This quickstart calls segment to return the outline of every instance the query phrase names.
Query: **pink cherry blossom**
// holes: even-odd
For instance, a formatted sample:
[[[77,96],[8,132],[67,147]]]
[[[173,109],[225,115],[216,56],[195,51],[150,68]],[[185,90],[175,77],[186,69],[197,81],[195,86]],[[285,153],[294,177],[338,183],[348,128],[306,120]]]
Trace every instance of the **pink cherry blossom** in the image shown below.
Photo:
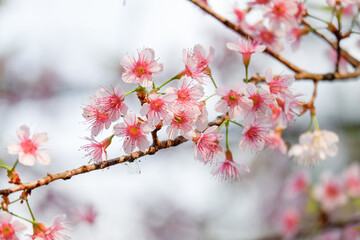
[[[95,222],[97,218],[98,214],[94,208],[94,206],[92,205],[88,206],[86,206],[83,210],[83,211],[78,210],[74,212],[74,217],[75,217],[77,222],[81,222],[86,223],[90,225],[93,225]]]
[[[285,192],[287,196],[292,197],[296,197],[302,194],[306,193],[310,183],[310,178],[309,174],[304,171],[300,171],[296,173],[295,173],[289,177],[286,181],[285,186]]]
[[[245,9],[243,10],[236,6],[234,6],[233,11],[233,12],[236,16],[236,21],[239,25],[241,28],[246,29],[247,29],[248,25],[246,21],[246,15],[249,11],[249,9]]]
[[[265,44],[267,48],[270,48],[271,50],[279,52],[283,50],[283,45],[281,41],[280,40],[284,35],[283,31],[282,31],[278,29],[274,30],[275,29],[269,29],[265,26],[262,24],[256,24],[254,27],[253,36],[254,34],[254,39],[256,39],[263,44]]]
[[[183,76],[179,81],[178,85],[178,89],[171,87],[166,89],[166,94],[171,96],[171,98],[175,98],[173,105],[177,107],[181,106],[187,109],[190,109],[195,107],[199,107],[200,103],[198,102],[200,98],[204,95],[204,91],[203,87],[199,84],[193,84],[193,81],[189,81],[188,82],[187,77]]]
[[[301,220],[301,216],[298,210],[291,208],[289,209],[287,209],[282,213],[281,218],[281,232],[284,238],[290,238],[294,236],[297,232],[299,229]]]
[[[281,107],[277,106],[277,104],[270,104],[269,106],[272,111],[272,114],[270,118],[269,119],[269,123],[272,123],[274,127],[275,126],[279,126],[282,128],[286,128],[286,127],[288,124],[288,120],[285,114],[283,114],[283,111]]]
[[[270,3],[272,1],[270,0],[254,0],[248,3],[249,6],[262,5],[266,5]]]
[[[199,2],[204,3],[202,4],[208,5],[208,4],[207,0],[199,0]]]
[[[30,166],[34,165],[35,161],[36,161],[43,165],[48,165],[50,162],[50,156],[45,152],[41,150],[41,146],[47,143],[48,140],[47,133],[38,133],[34,134],[32,138],[30,138],[30,132],[28,126],[22,125],[17,131],[18,138],[20,139],[20,143],[12,143],[7,146],[8,154],[19,154],[18,158],[20,163]]]
[[[215,110],[219,112],[224,113],[229,112],[230,119],[231,118],[236,118],[240,117],[243,112],[247,112],[251,109],[253,105],[253,101],[245,97],[246,85],[245,83],[241,82],[235,85],[234,89],[231,89],[225,86],[219,86],[216,91],[216,94],[220,96],[222,98],[216,103],[215,108]]]
[[[208,65],[212,61],[214,54],[214,48],[210,47],[208,56],[204,47],[199,44],[198,44],[194,46],[193,51],[191,51],[184,49],[183,52],[183,61],[185,65],[185,73],[187,76],[192,78],[198,81],[199,83],[204,84],[205,82],[204,77],[210,76],[211,72],[211,71]]]
[[[345,4],[343,3],[351,4],[355,4],[359,2],[359,0],[326,0],[327,4],[332,7],[336,6],[336,4]]]
[[[346,191],[349,196],[355,198],[359,198],[360,196],[360,167],[358,164],[354,163],[355,164],[350,165],[347,169],[343,174],[343,177]]]
[[[106,161],[107,159],[107,154],[106,149],[111,143],[112,137],[107,138],[100,142],[96,141],[93,136],[90,138],[86,137],[85,139],[91,142],[81,147],[83,149],[87,152],[85,156],[89,156],[91,157],[91,161],[98,162]]]
[[[295,28],[291,28],[288,34],[287,40],[291,41],[292,50],[294,51],[298,49],[299,49],[300,41],[302,36],[308,33],[310,30],[309,28],[305,28],[293,27]]]
[[[320,160],[325,160],[327,155],[332,157],[336,155],[337,151],[337,143],[339,139],[336,133],[330,131],[322,130],[317,129],[312,132],[307,132],[300,135],[299,140],[299,144],[296,144],[291,147],[288,153],[289,157],[294,157],[295,161],[301,164],[306,166],[310,165],[314,165]]]
[[[200,131],[204,131],[208,125],[208,112],[206,108],[206,104],[205,101],[201,101],[199,106],[200,114],[197,118],[195,122],[195,124],[196,128]]]
[[[228,42],[226,45],[228,49],[234,51],[238,52],[242,54],[243,60],[245,66],[248,66],[251,58],[251,55],[256,52],[263,52],[266,48],[266,46],[265,45],[261,45],[259,42],[248,39],[242,38],[238,39],[237,39],[235,43],[231,42]]]
[[[303,102],[301,102],[298,98],[297,100],[298,95],[292,96],[294,95],[289,95],[288,94],[289,98],[285,100],[283,100],[280,98],[276,98],[276,104],[271,104],[268,106],[272,109],[272,114],[269,120],[269,122],[273,123],[274,126],[279,126],[283,128],[284,128],[292,124],[295,120],[295,116],[299,115],[302,109]]]
[[[181,110],[180,108],[175,108],[173,113],[173,117],[169,123],[166,124],[170,124],[169,125],[166,130],[167,134],[170,139],[175,139],[175,138],[180,130],[182,136],[189,139],[193,137],[194,131],[193,133],[193,128],[196,120],[200,113],[199,109],[198,108],[188,109]]]
[[[172,113],[172,107],[169,105],[176,99],[176,95],[167,94],[163,96],[159,94],[152,94],[148,95],[148,102],[143,104],[140,110],[140,113],[147,116],[148,122],[150,125],[154,127],[159,124],[162,119],[164,119],[167,123],[172,116],[171,111]]]
[[[243,137],[239,144],[240,149],[245,150],[248,148],[255,151],[259,151],[263,149],[265,144],[265,138],[269,131],[270,130],[267,125],[262,122],[257,122],[259,123],[254,123],[246,125],[243,130],[242,135],[243,133]]]
[[[269,67],[266,71],[266,81],[269,88],[270,93],[275,95],[275,96],[279,97],[284,100],[285,100],[292,97],[293,95],[291,89],[290,91],[290,86],[294,83],[295,79],[293,75],[274,75],[273,76],[272,71]]]
[[[83,107],[83,116],[86,120],[91,126],[91,135],[96,136],[103,130],[104,126],[107,130],[110,126],[112,121],[111,120],[110,112],[100,106],[100,104],[96,96],[92,94],[89,98],[89,100],[90,104]]]
[[[116,121],[120,118],[121,114],[125,115],[127,113],[128,109],[127,105],[124,102],[124,93],[120,86],[115,87],[117,88],[112,88],[113,91],[111,92],[105,88],[101,88],[96,94],[97,98],[97,102],[99,103],[99,107],[104,110],[104,111],[109,113],[109,117],[112,122]]]
[[[338,207],[340,207],[346,204],[347,202],[347,197],[341,184],[339,180],[332,176],[332,174],[328,172],[326,172],[321,175],[321,181],[314,188],[314,195],[315,199],[319,201],[323,210],[329,212],[333,210]]]
[[[221,154],[223,150],[219,144],[222,138],[222,136],[217,130],[218,126],[212,126],[207,129],[203,132],[201,133],[197,133],[193,140],[194,141],[196,145],[194,150],[195,158],[206,163],[210,162],[220,154]]]
[[[286,154],[287,152],[287,146],[283,139],[281,135],[281,131],[274,130],[276,131],[271,131],[265,136],[265,140],[266,146],[270,149],[275,150],[283,154]]]
[[[220,180],[224,181],[229,180],[236,181],[240,179],[240,170],[242,170],[246,172],[250,172],[249,168],[242,164],[234,162],[232,156],[231,152],[227,149],[225,156],[226,154],[226,157],[225,161],[221,161],[216,163],[212,173],[215,176]]]
[[[17,220],[11,223],[12,217],[12,215],[7,212],[4,211],[0,213],[0,239],[5,240],[16,240],[20,239],[16,236],[16,234],[25,230],[26,229],[26,225],[18,221]]]
[[[356,6],[355,4],[349,4],[345,6],[342,9],[342,16],[350,17],[354,17],[354,16],[356,12],[357,11]]]
[[[155,56],[154,50],[150,48],[145,48],[138,53],[138,57],[137,61],[134,57],[125,56],[121,59],[120,63],[122,67],[124,67],[125,71],[122,76],[122,80],[127,83],[136,83],[140,84],[140,86],[144,87],[148,87],[152,85],[153,81],[153,74],[160,74],[163,70],[163,64],[157,62],[157,60],[154,60]]]
[[[124,99],[124,94],[121,88],[118,86],[111,92],[104,88],[100,88],[95,94],[90,96],[89,99],[90,104],[83,107],[83,116],[90,125],[91,123],[91,135],[96,136],[103,130],[104,126],[107,130],[110,127],[111,123],[119,119],[122,114],[126,114],[128,110],[127,104],[123,103]]]
[[[68,237],[59,231],[67,231],[70,229],[64,228],[65,219],[66,217],[65,215],[61,215],[56,217],[51,227],[47,227],[45,224],[41,223],[37,223],[33,224],[33,229],[34,233],[29,237],[34,240],[60,240],[69,239],[69,237]]]
[[[359,229],[358,231],[359,225],[357,224],[353,224],[346,226],[342,233],[343,239],[350,240],[358,240],[360,236],[360,234]]]
[[[250,122],[254,121],[255,119],[259,120],[264,119],[269,117],[271,113],[271,108],[270,110],[269,104],[273,103],[273,97],[269,94],[270,93],[262,88],[258,88],[252,83],[248,83],[246,86],[246,96],[253,102],[252,107],[249,111],[245,113],[245,118]]]
[[[153,129],[145,122],[140,123],[137,119],[135,113],[128,113],[124,118],[124,122],[116,124],[114,128],[115,135],[124,139],[123,146],[125,153],[131,153],[137,146],[140,151],[145,151],[149,147],[150,143],[148,139],[146,138],[146,134],[150,133]]]
[[[270,4],[271,5],[266,5],[264,9],[264,17],[268,17],[269,19],[270,25],[272,29],[278,29],[283,25],[288,29],[297,26],[297,20],[294,16],[298,11],[298,7],[295,1],[293,0],[272,0]]]
[[[301,1],[296,2],[298,11],[297,12],[294,16],[298,23],[302,23],[301,22],[304,16],[306,16],[307,12],[307,9],[304,1],[300,0]]]

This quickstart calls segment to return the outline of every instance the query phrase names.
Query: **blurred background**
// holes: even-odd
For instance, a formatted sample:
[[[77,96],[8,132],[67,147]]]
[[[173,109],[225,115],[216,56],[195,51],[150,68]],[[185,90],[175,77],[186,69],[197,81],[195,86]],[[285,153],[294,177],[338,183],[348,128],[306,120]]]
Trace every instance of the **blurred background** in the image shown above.
[[[226,49],[225,44],[236,39],[237,35],[186,0],[31,0],[1,0],[0,8],[0,157],[10,165],[17,159],[6,152],[6,145],[17,140],[16,129],[23,124],[29,125],[32,132],[48,132],[49,140],[46,148],[52,159],[50,166],[36,165],[32,167],[19,165],[17,170],[23,182],[30,182],[49,173],[60,172],[87,164],[89,160],[79,148],[86,143],[82,138],[91,134],[82,116],[82,107],[100,86],[107,87],[120,85],[128,92],[135,85],[125,85],[121,80],[120,58],[125,55],[136,55],[138,50],[147,47],[154,48],[156,57],[164,64],[164,72],[156,77],[156,82],[162,83],[183,70],[182,51],[200,43],[207,49],[211,46],[215,48],[215,60],[210,64],[214,78],[218,85],[231,85],[244,78],[245,72],[241,62],[241,56]],[[194,160],[192,143],[186,143],[174,148],[163,150],[152,156],[147,156],[134,163],[118,165],[111,168],[73,177],[70,181],[58,181],[33,191],[29,201],[33,208],[37,220],[50,225],[56,215],[67,213],[71,239],[169,239],[173,240],[194,239],[258,239],[278,232],[277,216],[282,207],[280,197],[284,181],[293,172],[304,168],[297,165],[285,156],[268,151],[257,154],[239,151],[238,144],[242,129],[234,128],[231,132],[231,146],[235,160],[249,166],[251,170],[250,174],[243,173],[241,182],[220,182],[212,176],[210,167]],[[321,171],[328,170],[339,174],[350,162],[359,161],[360,127],[360,87],[359,80],[320,82],[316,104],[320,128],[336,132],[340,138],[338,155],[307,170],[316,182]],[[310,72],[325,72],[333,70],[333,64],[327,56],[328,46],[312,35],[307,35],[303,40],[298,51],[293,52],[288,45],[282,54]],[[263,54],[254,54],[248,74],[264,74],[267,67],[272,67],[274,73],[289,73],[288,69]],[[306,114],[284,132],[284,139],[291,144],[297,143],[299,135],[306,131],[311,116]],[[235,21],[236,17],[231,11],[236,1],[208,0],[209,4],[221,14]],[[314,86],[311,81],[298,81],[293,86],[294,92],[303,94],[302,100],[309,101]],[[123,155],[120,141],[116,139],[108,150],[109,159]],[[360,58],[359,49],[354,40],[349,39],[343,47]],[[1,189],[8,187],[5,171],[1,170]],[[28,216],[26,206],[17,206],[15,212]],[[134,97],[129,106],[135,111],[140,108]],[[105,138],[111,134],[111,129],[103,132],[97,139]],[[213,109],[208,109],[211,120],[218,116]],[[206,95],[212,94],[213,88],[210,84],[206,87]],[[161,133],[159,138],[166,139],[165,134]],[[325,5],[325,1],[314,2]]]

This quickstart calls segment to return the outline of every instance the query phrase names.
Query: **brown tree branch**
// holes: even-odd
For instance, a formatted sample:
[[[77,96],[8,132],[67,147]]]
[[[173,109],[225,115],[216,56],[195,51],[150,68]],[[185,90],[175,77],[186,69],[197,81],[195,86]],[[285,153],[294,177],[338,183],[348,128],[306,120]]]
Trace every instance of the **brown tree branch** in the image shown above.
[[[290,62],[277,53],[270,50],[266,49],[265,53],[267,53],[293,71],[294,71],[295,79],[298,79],[320,81],[324,80],[327,81],[331,81],[337,79],[349,79],[356,78],[360,76],[360,62],[349,54],[345,50],[341,49],[341,54],[355,67],[355,71],[350,73],[339,72],[319,74],[314,73],[310,73],[298,67],[294,64]],[[228,28],[238,33],[243,36],[248,36],[242,29],[223,17],[214,12],[210,7],[196,0],[188,0],[219,21],[223,24]],[[337,47],[336,43],[333,43],[327,39],[327,38],[316,31],[316,34],[328,42],[336,49]],[[254,81],[264,81],[265,79],[256,75],[251,79]]]
[[[327,37],[317,30],[313,28],[312,27],[306,20],[302,20],[302,24],[303,24],[311,29],[313,33],[325,41],[335,50],[337,49],[337,45],[336,42],[334,42],[330,41]],[[342,56],[354,67],[359,66],[360,62],[360,61],[355,58],[349,54],[346,50],[342,49],[340,51],[341,56]]]
[[[304,104],[304,106],[303,111],[299,114],[302,115],[308,110],[310,110],[311,115],[315,115],[316,114],[315,109],[314,103],[317,95],[317,91],[318,81],[314,81],[314,87],[313,94],[310,100],[307,104]]]
[[[360,64],[354,72],[337,72],[333,73],[315,74],[307,72],[295,73],[293,77],[297,80],[306,80],[321,81],[325,81],[346,80],[350,80],[358,78],[360,75]],[[248,79],[250,80],[248,81],[254,82],[252,83],[265,82],[266,81],[265,76],[262,76],[258,74],[257,74]]]
[[[230,29],[231,29],[236,32],[245,37],[251,37],[246,33],[238,26],[231,22],[227,19],[221,16],[216,13],[208,6],[202,3],[197,0],[188,0],[193,3],[197,6],[199,7],[207,13],[219,21],[223,24]],[[265,52],[267,53],[296,73],[300,72],[304,71],[298,67],[287,60],[277,53],[269,49],[266,49]]]
[[[56,180],[62,179],[67,180],[76,175],[82,174],[96,170],[103,169],[115,165],[126,162],[132,162],[137,159],[146,155],[152,155],[159,151],[159,150],[164,149],[182,144],[189,140],[182,136],[178,136],[173,140],[168,139],[168,140],[161,141],[156,145],[151,146],[150,148],[143,152],[139,151],[134,152],[130,154],[121,156],[122,157],[112,159],[102,162],[89,165],[84,165],[78,168],[54,174],[50,174],[33,182],[26,183],[22,183],[19,185],[5,189],[0,190],[0,195],[6,196],[12,193],[24,190],[31,190],[48,184]],[[224,116],[221,116],[207,125],[211,126],[215,125],[219,125],[225,120]]]

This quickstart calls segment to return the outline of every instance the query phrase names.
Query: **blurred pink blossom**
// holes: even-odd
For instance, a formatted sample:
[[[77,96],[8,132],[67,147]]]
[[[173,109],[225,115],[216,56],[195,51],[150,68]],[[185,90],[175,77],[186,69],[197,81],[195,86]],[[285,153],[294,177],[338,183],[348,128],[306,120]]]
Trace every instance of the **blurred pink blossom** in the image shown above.
[[[30,166],[34,165],[35,161],[36,161],[43,165],[48,165],[50,162],[50,156],[45,152],[39,149],[41,146],[47,143],[48,140],[47,133],[38,133],[34,134],[32,138],[30,138],[30,132],[28,126],[22,125],[17,131],[18,138],[20,139],[20,143],[12,143],[7,146],[8,154],[19,154],[18,158],[20,163]]]

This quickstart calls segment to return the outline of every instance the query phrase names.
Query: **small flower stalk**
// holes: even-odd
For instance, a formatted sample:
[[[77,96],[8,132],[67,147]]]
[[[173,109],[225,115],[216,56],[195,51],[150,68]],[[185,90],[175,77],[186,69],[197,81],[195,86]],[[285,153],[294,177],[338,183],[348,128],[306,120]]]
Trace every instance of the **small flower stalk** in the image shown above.
[[[243,62],[246,72],[246,84],[248,81],[248,68],[252,54],[256,52],[263,52],[266,48],[266,46],[259,43],[259,42],[248,39],[243,38],[237,39],[235,43],[229,41],[226,45],[228,49],[234,51],[238,52],[242,54]]]
[[[238,52],[242,54],[243,60],[245,67],[248,67],[251,57],[252,54],[258,52],[263,52],[266,48],[266,46],[256,41],[251,40],[249,39],[242,38],[238,39],[234,42],[228,42],[226,45],[229,50]]]

